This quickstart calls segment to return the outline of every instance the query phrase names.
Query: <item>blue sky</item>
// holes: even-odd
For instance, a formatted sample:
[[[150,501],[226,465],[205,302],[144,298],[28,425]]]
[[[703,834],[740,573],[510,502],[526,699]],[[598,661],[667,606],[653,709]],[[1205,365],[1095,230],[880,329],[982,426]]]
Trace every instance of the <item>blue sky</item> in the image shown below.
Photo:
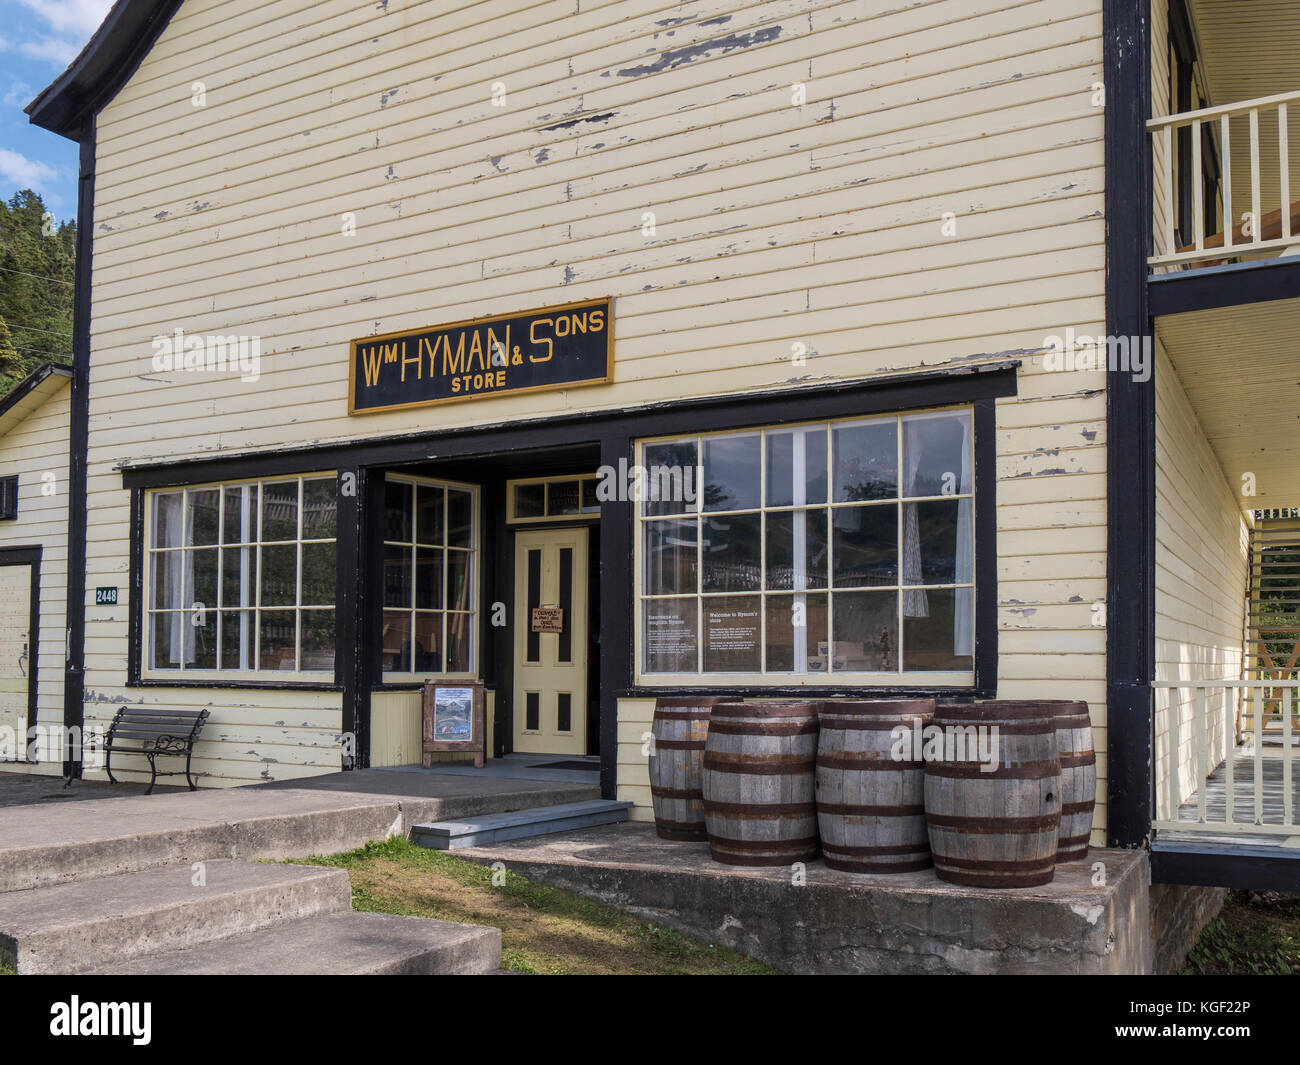
[[[67,67],[87,42],[112,5],[112,0],[0,0],[0,197],[6,200],[18,191],[29,186],[41,194],[48,208],[60,221],[76,217],[77,144],[31,125],[22,109]]]

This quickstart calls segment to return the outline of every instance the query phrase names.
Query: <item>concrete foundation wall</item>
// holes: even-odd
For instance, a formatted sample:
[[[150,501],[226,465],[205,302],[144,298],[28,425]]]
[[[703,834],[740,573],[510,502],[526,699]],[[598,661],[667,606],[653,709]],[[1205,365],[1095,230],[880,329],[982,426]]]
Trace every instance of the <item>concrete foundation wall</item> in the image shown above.
[[[1153,972],[1162,975],[1179,973],[1199,934],[1221,911],[1227,896],[1227,889],[1178,885],[1152,884],[1149,901],[1151,936],[1153,947]]]

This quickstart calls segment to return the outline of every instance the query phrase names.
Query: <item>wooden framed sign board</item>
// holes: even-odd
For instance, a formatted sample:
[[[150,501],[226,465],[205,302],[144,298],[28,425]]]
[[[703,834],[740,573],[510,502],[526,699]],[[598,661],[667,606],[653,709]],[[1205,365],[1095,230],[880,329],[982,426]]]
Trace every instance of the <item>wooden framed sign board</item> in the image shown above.
[[[459,682],[453,683],[428,681],[423,688],[422,764],[425,769],[432,767],[432,754],[436,752],[473,753],[475,768],[482,768],[485,763],[484,686],[482,682]]]

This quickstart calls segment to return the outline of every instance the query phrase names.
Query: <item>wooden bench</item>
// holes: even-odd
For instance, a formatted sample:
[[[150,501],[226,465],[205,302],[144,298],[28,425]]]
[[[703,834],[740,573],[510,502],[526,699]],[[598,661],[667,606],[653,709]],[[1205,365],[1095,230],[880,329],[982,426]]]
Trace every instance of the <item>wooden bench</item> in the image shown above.
[[[107,732],[104,749],[106,753],[106,770],[110,781],[117,783],[111,771],[112,752],[141,754],[149,760],[152,776],[146,795],[151,793],[158,776],[185,775],[191,791],[198,789],[191,776],[191,763],[194,744],[209,715],[209,710],[167,710],[142,707],[123,707],[117,713]],[[185,769],[160,773],[155,766],[158,755],[182,755],[186,758]]]

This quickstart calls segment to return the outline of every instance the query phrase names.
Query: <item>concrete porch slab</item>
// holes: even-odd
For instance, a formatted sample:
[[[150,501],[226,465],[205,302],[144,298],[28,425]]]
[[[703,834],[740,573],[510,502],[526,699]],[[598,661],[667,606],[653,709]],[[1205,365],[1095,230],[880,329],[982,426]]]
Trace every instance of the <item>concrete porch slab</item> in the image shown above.
[[[343,852],[408,831],[417,823],[598,798],[597,787],[456,777],[419,777],[373,770],[333,775],[292,788],[258,786],[27,805],[9,806],[0,820],[0,893],[79,879],[217,858],[279,859]],[[343,790],[340,779],[346,777],[353,790]]]
[[[720,865],[709,857],[707,844],[663,841],[648,824],[625,824],[457,850],[457,856],[485,863],[503,861],[511,872],[617,906],[650,921],[729,946],[792,973],[1142,974],[1152,971],[1148,857],[1141,851],[1093,850],[1086,861],[1059,866],[1053,883],[1041,887],[997,890],[961,887],[940,881],[931,870],[893,875],[865,875],[829,870],[818,860],[808,863],[804,883],[797,883],[790,868],[754,869]],[[1105,884],[1094,885],[1096,864],[1101,863]]]

